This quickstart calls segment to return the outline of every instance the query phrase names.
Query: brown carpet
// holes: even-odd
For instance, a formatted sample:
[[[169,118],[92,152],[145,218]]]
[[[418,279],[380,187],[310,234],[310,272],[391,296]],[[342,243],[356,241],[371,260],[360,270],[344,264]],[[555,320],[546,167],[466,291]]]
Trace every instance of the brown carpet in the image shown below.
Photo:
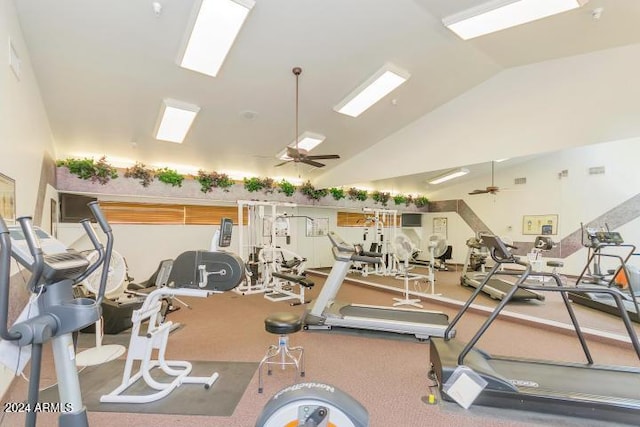
[[[466,411],[442,402],[435,405],[424,404],[422,400],[428,393],[429,346],[412,341],[392,340],[347,334],[298,332],[291,337],[292,344],[305,346],[307,380],[330,383],[350,394],[368,409],[372,427],[455,426],[493,427],[538,426],[564,426],[579,427],[608,425],[591,421],[513,411],[474,407]],[[258,362],[276,338],[264,330],[264,318],[275,310],[302,313],[305,307],[290,307],[286,302],[272,303],[258,295],[242,296],[229,292],[204,299],[187,299],[193,310],[183,309],[170,315],[171,319],[186,326],[170,336],[167,357],[201,361],[226,360],[242,362]],[[92,427],[120,425],[131,427],[168,427],[198,425],[218,427],[252,427],[263,406],[274,393],[291,383],[291,371],[275,370],[273,376],[265,378],[265,394],[257,394],[258,375],[254,374],[233,415],[229,417],[90,412],[89,420]],[[498,319],[478,345],[491,353],[552,360],[583,361],[579,343],[563,334]],[[638,366],[638,359],[627,347],[594,341],[589,343],[597,363]],[[340,299],[366,304],[391,305],[393,294],[361,286],[345,284],[338,295]],[[471,312],[460,324],[457,336],[467,341],[485,316]],[[22,401],[26,395],[26,383],[18,378],[6,397],[6,401]],[[45,351],[42,386],[50,385],[56,380],[49,354]],[[24,414],[4,414],[1,427],[14,427],[24,424]],[[39,426],[56,425],[56,414],[39,414]],[[444,311],[452,317],[457,309],[425,302],[425,308]],[[317,295],[323,280],[318,277],[309,297]],[[435,291],[440,292],[445,286],[444,276],[440,276]],[[467,292],[455,283],[456,278],[451,273],[450,285]]]

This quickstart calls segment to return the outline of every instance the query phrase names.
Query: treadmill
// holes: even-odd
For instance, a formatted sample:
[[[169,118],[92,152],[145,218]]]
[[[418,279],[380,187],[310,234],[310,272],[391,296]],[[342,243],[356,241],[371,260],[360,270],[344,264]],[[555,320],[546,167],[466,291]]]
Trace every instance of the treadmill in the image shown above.
[[[480,393],[473,403],[480,405],[558,414],[637,425],[640,415],[640,367],[607,366],[595,364],[566,293],[571,289],[575,292],[596,292],[607,293],[615,300],[634,349],[640,361],[640,343],[618,293],[607,288],[578,288],[563,286],[559,276],[554,273],[534,273],[552,278],[556,285],[543,286],[524,283],[531,272],[531,267],[527,262],[517,259],[497,236],[485,235],[483,240],[496,264],[452,321],[449,328],[453,328],[466,312],[484,286],[502,264],[516,264],[525,267],[525,271],[518,279],[512,291],[508,293],[467,344],[463,343],[450,337],[447,330],[444,338],[433,338],[430,343],[431,359],[431,373],[436,379],[441,390],[459,366],[467,366],[489,383]],[[515,293],[518,287],[541,291],[560,292],[586,358],[586,363],[555,362],[520,358],[496,357],[474,347]],[[443,392],[444,400],[452,400],[450,396]]]
[[[582,244],[590,249],[587,262],[576,282],[577,287],[592,286],[608,288],[618,293],[623,303],[625,310],[632,321],[640,323],[640,270],[627,265],[632,255],[637,255],[635,246],[631,244],[625,244],[619,232],[599,231],[587,227],[586,232],[589,242]],[[608,294],[589,292],[569,292],[569,299],[575,303],[614,315],[619,315],[615,300]],[[601,270],[601,263],[603,259],[612,259],[617,261],[617,268],[604,274]],[[621,272],[624,272],[628,282],[628,288],[624,290],[619,289],[614,282]]]
[[[405,308],[363,305],[336,301],[335,298],[353,262],[360,262],[376,264],[381,263],[381,254],[363,251],[360,245],[354,246],[346,242],[334,232],[329,232],[328,236],[332,244],[332,249],[335,262],[321,291],[312,304],[312,308],[305,313],[304,330],[319,329],[327,330],[337,327],[389,332],[412,335],[421,340],[435,336],[442,337],[448,326],[448,316],[441,312]]]
[[[469,273],[468,269],[471,263],[471,258],[474,251],[481,249],[484,245],[480,239],[474,237],[467,240],[468,251],[466,261],[460,279],[460,284],[465,287],[478,288],[486,275],[484,272],[484,265],[485,259],[481,255],[476,262],[483,272],[478,273]],[[498,300],[503,300],[506,295],[510,292],[514,285],[512,283],[499,278],[490,278],[482,289],[483,292],[493,299]],[[528,301],[533,300],[544,301],[545,297],[543,294],[526,289],[517,289],[511,301]],[[507,272],[499,272],[495,274],[514,275],[518,275],[521,273]]]

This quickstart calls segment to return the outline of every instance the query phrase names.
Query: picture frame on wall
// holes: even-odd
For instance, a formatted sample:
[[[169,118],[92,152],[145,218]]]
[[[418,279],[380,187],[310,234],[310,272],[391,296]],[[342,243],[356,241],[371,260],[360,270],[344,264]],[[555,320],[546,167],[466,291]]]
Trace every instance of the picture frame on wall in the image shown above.
[[[15,189],[15,180],[1,173],[0,174],[0,214],[6,223],[11,224],[15,224],[16,214]]]
[[[328,218],[306,218],[306,237],[320,237],[328,235],[328,226],[329,222]]]
[[[448,229],[447,218],[445,217],[435,217],[437,218],[433,218],[433,234],[442,235],[445,239],[449,237],[447,236],[448,232],[447,227]]]
[[[522,235],[558,235],[558,214],[550,214],[548,215],[524,215],[523,218]]]

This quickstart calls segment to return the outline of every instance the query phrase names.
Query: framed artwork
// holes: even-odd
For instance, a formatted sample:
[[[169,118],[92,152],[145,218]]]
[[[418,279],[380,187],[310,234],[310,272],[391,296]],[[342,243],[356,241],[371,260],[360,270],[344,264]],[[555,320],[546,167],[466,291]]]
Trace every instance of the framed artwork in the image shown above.
[[[306,237],[320,237],[328,235],[328,225],[329,223],[328,218],[306,218]]]
[[[15,223],[16,216],[15,195],[15,181],[7,176],[0,173],[0,214],[6,223]]]
[[[433,219],[433,234],[437,234],[442,235],[445,239],[448,238],[447,233],[447,218],[445,217],[437,217]]]
[[[548,215],[524,215],[523,220],[522,235],[557,235],[558,231],[558,214],[550,214]]]

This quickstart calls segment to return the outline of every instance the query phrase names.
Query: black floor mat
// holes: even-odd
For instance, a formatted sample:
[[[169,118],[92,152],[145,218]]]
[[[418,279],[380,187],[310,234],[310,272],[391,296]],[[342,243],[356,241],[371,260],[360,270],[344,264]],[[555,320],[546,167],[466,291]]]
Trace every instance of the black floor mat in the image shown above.
[[[219,372],[219,377],[210,389],[206,390],[202,384],[183,384],[164,398],[154,402],[141,404],[125,403],[100,403],[100,397],[111,392],[121,383],[125,360],[118,359],[102,365],[87,367],[79,375],[83,401],[88,411],[103,412],[122,412],[191,415],[222,416],[231,416],[258,367],[258,363],[248,362],[221,362],[199,361],[191,362],[193,366],[191,376],[208,376],[215,372]],[[139,380],[126,390],[127,394],[149,394],[155,391],[145,384],[143,380]],[[40,402],[59,402],[57,386],[54,386],[40,392]],[[156,375],[154,370],[153,377],[159,381],[163,381],[163,373]]]

